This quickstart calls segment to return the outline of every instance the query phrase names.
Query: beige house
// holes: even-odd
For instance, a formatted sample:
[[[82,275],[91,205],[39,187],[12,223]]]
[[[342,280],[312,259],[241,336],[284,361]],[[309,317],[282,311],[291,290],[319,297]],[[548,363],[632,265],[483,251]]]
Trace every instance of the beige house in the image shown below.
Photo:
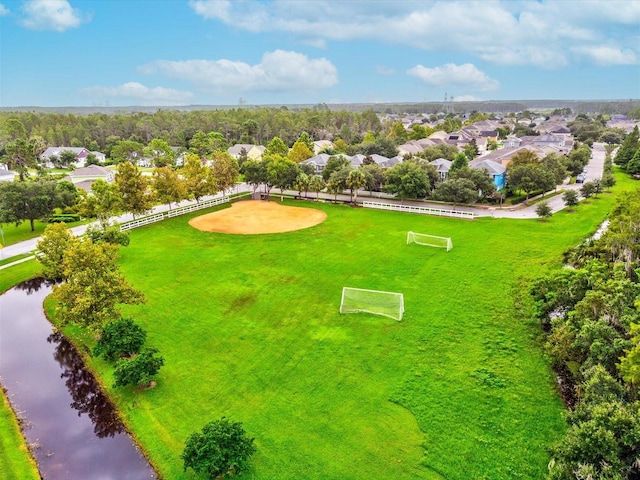
[[[238,159],[242,156],[243,152],[246,154],[247,158],[255,160],[261,160],[266,147],[261,145],[247,144],[236,144],[226,150],[234,158]]]

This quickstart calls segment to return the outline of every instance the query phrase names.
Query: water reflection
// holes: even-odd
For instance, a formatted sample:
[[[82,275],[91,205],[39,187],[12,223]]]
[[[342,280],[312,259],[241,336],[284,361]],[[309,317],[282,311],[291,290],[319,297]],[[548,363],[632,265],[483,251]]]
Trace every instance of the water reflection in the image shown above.
[[[155,478],[155,473],[123,429],[113,408],[100,392],[98,384],[84,366],[74,347],[59,334],[53,333],[53,329],[44,314],[42,305],[53,284],[41,279],[27,282],[0,295],[0,380],[14,409],[29,427],[23,431],[44,479],[51,480],[144,480]]]
[[[48,342],[55,345],[54,357],[62,369],[61,378],[65,379],[65,384],[68,389],[73,401],[69,406],[78,411],[78,416],[84,413],[88,415],[94,426],[94,432],[98,438],[111,437],[124,431],[123,425],[119,419],[115,409],[106,396],[102,393],[100,386],[91,373],[84,366],[84,362],[72,344],[58,332],[54,332],[47,338]]]
[[[56,283],[55,281],[51,281],[40,277],[25,281],[20,284],[13,287],[18,290],[25,291],[26,295],[30,295],[40,290],[43,286],[50,287]]]

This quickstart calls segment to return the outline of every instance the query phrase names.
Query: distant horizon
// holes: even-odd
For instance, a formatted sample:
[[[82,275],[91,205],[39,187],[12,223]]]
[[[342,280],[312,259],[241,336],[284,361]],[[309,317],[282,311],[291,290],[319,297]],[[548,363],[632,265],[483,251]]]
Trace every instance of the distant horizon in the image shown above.
[[[624,0],[420,1],[243,0],[189,0],[158,2],[91,0],[0,0],[0,40],[5,47],[1,57],[0,108],[180,107],[218,105],[225,108],[272,105],[440,103],[453,97],[455,103],[471,101],[483,102],[567,99],[599,101],[640,98],[640,2]]]

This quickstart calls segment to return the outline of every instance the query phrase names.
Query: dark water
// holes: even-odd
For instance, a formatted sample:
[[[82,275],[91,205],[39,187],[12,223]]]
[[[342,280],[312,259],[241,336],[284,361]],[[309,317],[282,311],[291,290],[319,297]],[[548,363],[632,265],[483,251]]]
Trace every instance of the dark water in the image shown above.
[[[36,459],[43,478],[50,480],[139,480],[156,478],[155,473],[127,435],[113,408],[101,391],[91,373],[84,369],[82,360],[72,345],[53,329],[43,313],[43,301],[51,291],[51,286],[38,279],[23,283],[0,296],[0,382],[5,389],[14,409],[24,421],[24,432]]]

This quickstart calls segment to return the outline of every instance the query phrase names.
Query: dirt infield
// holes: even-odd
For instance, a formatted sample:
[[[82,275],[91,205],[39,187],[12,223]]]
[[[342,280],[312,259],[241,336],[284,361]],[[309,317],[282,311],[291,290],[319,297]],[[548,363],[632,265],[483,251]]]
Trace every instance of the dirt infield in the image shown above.
[[[235,234],[256,234],[289,232],[317,225],[325,220],[327,215],[323,211],[310,208],[283,206],[275,202],[258,201],[241,201],[232,204],[231,208],[226,209],[204,215],[192,219],[188,222],[192,227],[204,231]]]

